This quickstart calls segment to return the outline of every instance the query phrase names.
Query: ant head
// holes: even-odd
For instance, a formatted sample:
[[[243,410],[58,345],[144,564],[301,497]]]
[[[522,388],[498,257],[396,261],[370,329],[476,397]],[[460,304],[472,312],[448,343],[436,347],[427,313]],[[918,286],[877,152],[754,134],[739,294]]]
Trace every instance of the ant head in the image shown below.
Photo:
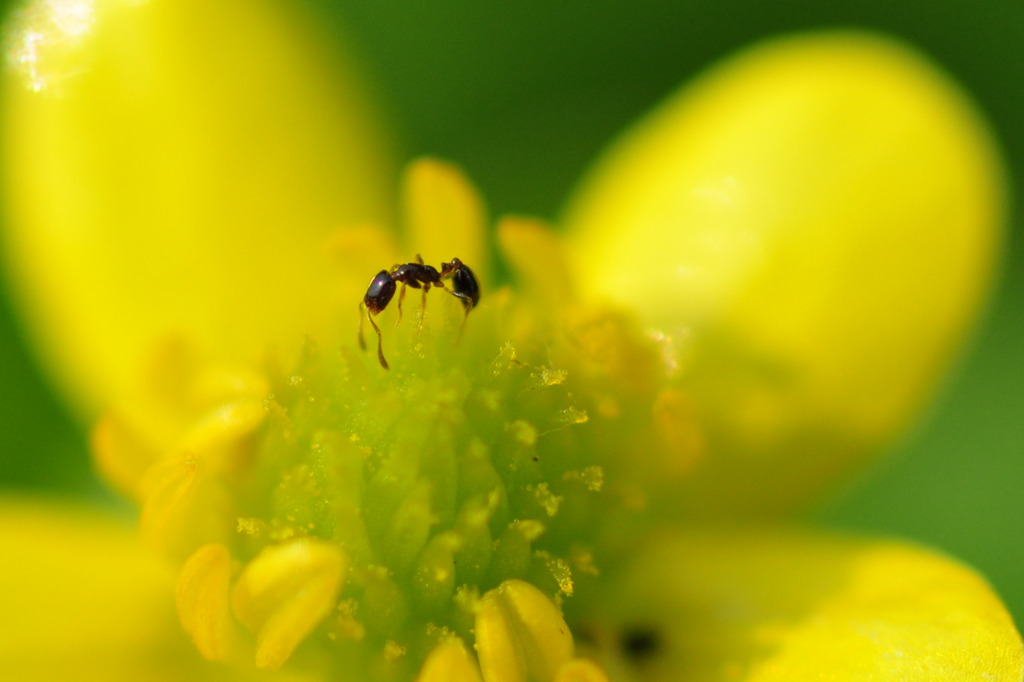
[[[452,275],[460,270],[464,267],[463,264],[459,258],[454,258],[449,262],[444,262],[441,266],[441,277],[447,277]]]

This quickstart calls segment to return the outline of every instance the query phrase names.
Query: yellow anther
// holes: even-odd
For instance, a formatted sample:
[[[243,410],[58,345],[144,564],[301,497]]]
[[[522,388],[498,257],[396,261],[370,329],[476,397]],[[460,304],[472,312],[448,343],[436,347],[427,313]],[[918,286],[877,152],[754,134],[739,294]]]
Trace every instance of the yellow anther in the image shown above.
[[[209,544],[200,548],[186,561],[179,575],[176,590],[176,607],[182,627],[191,637],[196,647],[205,658],[212,660],[228,660],[235,646],[237,634],[229,606],[231,559],[228,549],[221,544]]]
[[[455,587],[455,565],[454,554],[464,546],[463,538],[455,532],[446,532],[437,535],[430,540],[418,558],[414,581],[418,588],[418,596],[420,604],[428,608],[442,608],[451,596]]]
[[[586,659],[578,658],[572,660],[561,667],[553,681],[556,682],[608,682],[609,679],[606,673],[595,663]]]
[[[239,465],[237,458],[246,448],[253,432],[265,419],[266,411],[258,400],[240,400],[214,409],[185,434],[171,455],[155,463],[148,469],[139,486],[143,507],[141,521],[143,535],[157,547],[170,552],[190,552],[200,543],[224,539],[229,531],[230,520],[222,515],[224,490],[216,474],[230,471]]]
[[[254,633],[257,639],[256,664],[261,667],[275,668],[281,665],[322,620],[335,609],[338,593],[347,573],[347,558],[337,546],[320,540],[304,538],[266,548],[246,566],[235,587],[232,602],[236,617]]]
[[[218,468],[229,463],[226,459],[236,452],[243,442],[265,419],[267,412],[261,399],[248,399],[222,405],[213,410],[200,421],[183,437],[180,448],[206,456],[220,457],[219,461],[211,462]]]
[[[475,621],[476,646],[484,679],[488,682],[526,682],[530,680],[552,680],[562,666],[573,657],[573,641],[571,633],[560,612],[547,596],[528,583],[518,580],[511,580],[488,592],[481,598]]]
[[[428,656],[415,682],[482,682],[480,673],[477,665],[470,655],[461,639],[451,638],[444,641],[432,650]]]
[[[217,486],[210,483],[204,475],[203,464],[193,453],[185,452],[167,458],[151,467],[142,481],[141,492],[143,503],[140,521],[141,532],[145,540],[162,551],[173,553],[190,550],[202,542],[220,539],[225,535],[222,520],[213,517],[209,514],[211,506],[219,503]]]

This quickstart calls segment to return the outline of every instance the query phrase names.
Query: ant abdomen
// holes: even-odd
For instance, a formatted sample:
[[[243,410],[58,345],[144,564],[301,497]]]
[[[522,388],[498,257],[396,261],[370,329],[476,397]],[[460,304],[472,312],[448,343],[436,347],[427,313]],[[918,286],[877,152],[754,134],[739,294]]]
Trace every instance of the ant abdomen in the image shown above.
[[[371,282],[364,297],[363,302],[369,311],[375,314],[379,313],[387,306],[394,295],[397,287],[396,282],[392,276],[385,270],[380,271]]]

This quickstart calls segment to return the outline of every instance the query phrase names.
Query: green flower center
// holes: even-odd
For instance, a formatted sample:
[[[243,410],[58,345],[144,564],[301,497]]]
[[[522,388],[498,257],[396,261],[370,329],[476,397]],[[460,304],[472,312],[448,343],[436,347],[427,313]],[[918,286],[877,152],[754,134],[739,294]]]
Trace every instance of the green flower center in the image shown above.
[[[462,340],[458,340],[461,306],[434,296],[424,316],[408,314],[398,328],[382,315],[383,340],[393,369],[384,372],[370,352],[326,352],[310,342],[295,372],[277,379],[267,403],[270,417],[244,488],[239,489],[239,550],[243,558],[254,556],[264,545],[307,535],[337,543],[351,562],[338,616],[323,629],[341,650],[348,640],[381,652],[403,652],[420,661],[447,629],[473,642],[473,603],[478,596],[510,579],[524,579],[554,599],[572,596],[577,574],[593,571],[594,520],[602,504],[604,470],[596,454],[579,447],[574,429],[589,422],[588,409],[572,396],[566,369],[523,360],[516,344],[501,337],[496,307],[483,306],[471,314]]]
[[[523,679],[553,679],[571,657],[574,602],[598,589],[600,578],[636,542],[673,471],[666,462],[693,461],[693,439],[686,438],[685,401],[669,386],[656,342],[639,333],[631,321],[613,312],[583,309],[552,310],[499,289],[472,311],[463,329],[463,306],[443,296],[408,297],[402,322],[390,308],[377,317],[391,370],[382,369],[372,348],[321,349],[310,339],[292,371],[268,371],[265,398],[236,401],[202,421],[180,453],[152,467],[143,490],[143,529],[189,555],[179,580],[179,614],[200,650],[210,658],[230,658],[235,620],[254,633],[256,663],[273,668],[290,659],[331,667],[342,680],[356,672],[409,680],[438,654],[440,671],[455,665],[443,657],[469,660],[460,641],[475,645],[483,671],[521,669]]]

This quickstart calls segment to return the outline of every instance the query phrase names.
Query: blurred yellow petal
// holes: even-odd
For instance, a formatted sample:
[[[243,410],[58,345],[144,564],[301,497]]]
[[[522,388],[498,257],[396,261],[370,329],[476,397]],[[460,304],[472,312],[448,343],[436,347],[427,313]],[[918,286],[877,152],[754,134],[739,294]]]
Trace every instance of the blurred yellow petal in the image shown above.
[[[483,198],[458,167],[436,159],[424,158],[411,163],[406,169],[403,190],[407,229],[405,242],[407,247],[421,253],[426,262],[436,265],[455,257],[459,258],[472,268],[474,273],[481,282],[490,282],[490,263],[485,240],[487,221]],[[413,259],[414,253],[403,257],[402,262]]]
[[[0,503],[0,619],[0,676],[9,681],[90,679],[114,681],[204,679],[217,678],[214,674],[204,675],[199,658],[180,631],[169,598],[174,578],[168,567],[140,547],[135,529],[117,519],[82,508],[7,499]]]
[[[498,222],[497,235],[503,256],[516,276],[517,283],[526,297],[543,301],[554,309],[574,301],[574,286],[562,242],[545,222],[537,219],[515,216],[506,216]]]
[[[988,130],[963,93],[931,64],[900,44],[858,33],[828,33],[780,40],[752,48],[676,94],[616,145],[584,184],[567,214],[578,280],[586,296],[613,300],[638,312],[645,323],[670,342],[708,433],[709,454],[679,495],[695,508],[732,511],[780,508],[805,498],[903,429],[933,389],[972,324],[989,285],[1003,207],[1004,178]]]
[[[1024,674],[1024,649],[1010,617],[983,579],[969,569],[949,559],[909,545],[797,531],[716,529],[704,532],[685,532],[659,538],[638,554],[608,590],[600,611],[595,612],[592,633],[610,655],[609,665],[617,680],[687,680],[691,682],[815,680],[900,680],[905,682],[978,679],[1018,682]]]
[[[244,667],[213,666],[197,655],[174,616],[174,574],[164,562],[142,548],[135,529],[121,519],[83,507],[59,506],[51,501],[5,500],[0,501],[0,603],[0,676],[7,682],[38,682],[42,680],[102,680],[106,682],[178,682],[185,680],[291,682],[324,678],[299,671],[273,674]]]
[[[367,224],[348,226],[337,231],[329,236],[325,243],[328,255],[337,274],[355,294],[342,311],[357,308],[356,302],[360,301],[368,282],[380,269],[388,267],[402,259],[402,253],[398,247],[395,232],[385,231],[376,226]]]
[[[272,347],[288,356],[308,332],[329,343],[337,329],[332,306],[347,304],[353,292],[338,290],[323,240],[338,227],[351,223],[386,223],[391,218],[381,140],[358,85],[345,66],[322,46],[315,25],[293,5],[274,1],[228,0],[211,4],[197,0],[33,0],[18,16],[9,36],[16,73],[6,81],[3,141],[8,219],[5,255],[36,340],[56,379],[87,415],[128,394],[149,352],[167,337],[184,337],[195,346],[200,358],[253,362]]]

